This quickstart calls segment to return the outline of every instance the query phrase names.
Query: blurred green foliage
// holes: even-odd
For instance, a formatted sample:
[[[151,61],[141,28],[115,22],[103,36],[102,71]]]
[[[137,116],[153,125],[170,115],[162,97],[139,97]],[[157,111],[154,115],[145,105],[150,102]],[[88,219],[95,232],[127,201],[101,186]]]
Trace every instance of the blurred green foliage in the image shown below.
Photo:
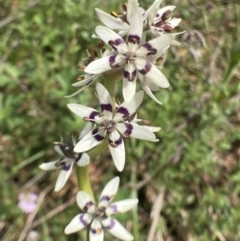
[[[155,199],[161,187],[165,188],[163,206],[157,232],[162,233],[163,239],[168,241],[193,240],[213,241],[222,240],[240,240],[240,174],[239,170],[240,148],[240,104],[239,59],[240,7],[237,1],[217,1],[206,3],[200,0],[188,1],[165,1],[169,5],[176,5],[175,16],[183,18],[179,31],[186,30],[186,34],[177,38],[183,44],[179,47],[171,47],[163,71],[171,83],[170,90],[162,90],[156,94],[164,106],[159,106],[146,95],[144,104],[139,111],[139,117],[150,120],[151,124],[162,128],[158,135],[160,143],[152,143],[136,141],[128,141],[129,147],[126,167],[123,173],[117,173],[107,153],[92,162],[96,165],[92,175],[93,180],[102,176],[95,188],[101,190],[101,186],[115,174],[121,176],[121,185],[128,188],[132,162],[138,162],[137,176],[139,183],[150,176],[150,180],[138,192],[140,201],[139,212],[140,240],[146,240],[151,224],[149,215]],[[9,240],[12,234],[19,235],[24,225],[25,218],[17,206],[17,196],[20,191],[24,191],[25,184],[40,173],[38,164],[58,157],[52,150],[52,143],[61,137],[68,138],[71,132],[82,128],[83,122],[67,109],[66,104],[72,102],[97,107],[93,86],[78,95],[68,99],[63,97],[77,91],[71,86],[80,73],[77,67],[80,60],[86,57],[86,49],[93,50],[97,41],[90,39],[95,27],[99,22],[94,12],[95,6],[106,11],[118,10],[119,2],[109,1],[64,0],[20,1],[14,0],[2,1],[0,3],[0,130],[1,184],[0,221],[5,225],[0,234],[5,233],[4,240]],[[35,228],[41,235],[40,240],[76,240],[78,234],[66,236],[62,232],[66,225],[79,211],[75,204]],[[73,178],[63,195],[48,193],[44,205],[39,211],[37,219],[47,214],[53,209],[68,200],[76,190],[76,183]],[[39,193],[49,185],[55,185],[57,173],[47,173],[28,189]],[[115,200],[130,196],[130,190],[122,189]],[[126,222],[131,214],[119,216],[119,220]],[[149,6],[151,1],[140,2],[144,7]],[[195,52],[200,53],[200,58],[194,59]],[[207,44],[204,48],[202,37]],[[104,176],[106,170],[110,171]],[[192,31],[197,30],[200,34]]]

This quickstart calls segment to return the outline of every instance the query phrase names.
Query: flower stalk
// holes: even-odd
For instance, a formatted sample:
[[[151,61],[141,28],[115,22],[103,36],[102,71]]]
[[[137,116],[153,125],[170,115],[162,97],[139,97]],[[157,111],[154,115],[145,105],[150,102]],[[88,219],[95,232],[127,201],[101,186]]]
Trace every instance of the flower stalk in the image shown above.
[[[105,26],[97,26],[95,38],[100,39],[98,51],[93,51],[92,55],[88,54],[88,58],[80,68],[85,73],[77,78],[78,82],[72,85],[81,88],[68,98],[79,93],[97,81],[100,76],[105,80],[101,83],[96,83],[96,94],[99,101],[100,108],[96,109],[80,104],[70,103],[66,106],[87,123],[79,136],[72,135],[72,142],[62,140],[54,143],[55,149],[62,157],[55,161],[40,164],[40,168],[44,170],[60,170],[54,191],[60,191],[64,186],[72,172],[73,166],[76,166],[77,179],[79,191],[75,199],[81,211],[65,228],[65,234],[74,233],[87,228],[87,241],[104,241],[104,229],[109,231],[113,236],[126,241],[139,240],[138,210],[136,206],[138,202],[137,179],[137,163],[134,158],[131,163],[131,178],[132,187],[131,194],[132,198],[112,203],[119,186],[120,178],[116,177],[109,181],[103,190],[97,204],[92,188],[89,174],[88,165],[96,156],[102,153],[108,148],[111,154],[114,164],[119,172],[123,171],[126,159],[125,144],[126,139],[133,138],[155,142],[159,141],[154,133],[159,131],[161,127],[150,126],[142,119],[137,118],[137,111],[143,101],[145,93],[157,103],[162,104],[153,93],[161,88],[168,88],[170,84],[162,71],[161,60],[164,53],[170,46],[179,44],[175,39],[176,34],[170,34],[173,28],[177,27],[181,20],[180,18],[173,18],[169,16],[176,6],[159,7],[161,0],[156,0],[146,11],[139,7],[138,0],[128,0],[128,3],[123,5],[123,14],[118,16],[116,13],[108,14],[99,9],[95,9],[100,20]],[[112,215],[125,212],[133,208],[133,237]],[[117,80],[122,80],[122,89],[123,103],[116,103],[116,84]],[[136,141],[127,142],[128,158],[130,154],[130,147],[132,152],[137,148]],[[145,31],[151,32],[153,36],[150,40]],[[139,83],[143,90],[137,91],[137,83]]]

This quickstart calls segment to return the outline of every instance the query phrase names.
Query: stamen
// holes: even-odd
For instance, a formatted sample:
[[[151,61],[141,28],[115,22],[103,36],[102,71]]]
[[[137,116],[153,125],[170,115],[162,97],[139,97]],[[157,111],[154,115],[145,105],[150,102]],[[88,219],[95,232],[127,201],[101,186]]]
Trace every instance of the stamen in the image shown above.
[[[56,168],[57,167],[61,167],[62,165],[61,161],[63,160],[59,160],[59,161],[55,163]]]
[[[92,120],[88,117],[83,117],[83,120],[87,122],[88,122]]]
[[[116,148],[118,145],[117,144],[113,142],[109,142],[110,145],[114,148]]]
[[[101,39],[98,43],[98,46],[101,50],[104,46],[104,43]]]
[[[78,65],[78,69],[83,70],[84,72],[85,66]]]
[[[117,12],[113,11],[110,13],[113,17],[118,18],[118,16]]]
[[[156,64],[160,65],[163,61],[163,57],[159,57],[156,61]]]
[[[143,120],[145,119],[142,120],[143,124],[148,125],[150,124],[150,121],[148,120]]]
[[[126,139],[130,137],[130,135],[126,133],[122,133],[121,136]]]
[[[122,6],[123,11],[126,12],[127,10],[127,3],[124,3]]]
[[[77,79],[78,81],[82,81],[84,78],[84,76],[78,76]]]

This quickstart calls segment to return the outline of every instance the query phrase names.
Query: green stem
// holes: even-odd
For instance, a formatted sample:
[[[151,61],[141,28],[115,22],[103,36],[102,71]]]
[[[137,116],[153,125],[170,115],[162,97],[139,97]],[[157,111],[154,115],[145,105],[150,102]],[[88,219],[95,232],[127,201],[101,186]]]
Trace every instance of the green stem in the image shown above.
[[[88,166],[81,167],[77,166],[76,169],[78,180],[79,190],[83,191],[87,193],[91,196],[92,200],[95,200],[92,189],[90,182],[88,170]]]
[[[136,188],[137,180],[137,166],[135,160],[132,160],[132,169],[131,178],[131,182],[133,185],[132,194],[132,198],[137,198],[137,192]],[[134,240],[139,240],[139,235],[138,218],[138,210],[137,206],[135,207],[134,207],[132,211],[133,213],[133,230]]]
[[[90,179],[88,171],[88,166],[81,167],[77,166],[76,165],[77,178],[78,182],[79,190],[83,191],[89,194],[94,202],[95,200],[94,196],[90,182]],[[88,152],[89,156],[90,156],[90,160],[94,159],[97,155],[103,152],[107,148],[108,144],[107,139],[105,139],[102,143]]]

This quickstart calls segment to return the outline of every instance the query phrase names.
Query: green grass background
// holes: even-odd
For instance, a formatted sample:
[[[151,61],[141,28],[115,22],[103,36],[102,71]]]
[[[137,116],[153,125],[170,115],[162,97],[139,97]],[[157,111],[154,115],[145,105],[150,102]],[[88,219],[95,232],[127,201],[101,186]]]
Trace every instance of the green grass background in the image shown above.
[[[150,120],[152,125],[161,126],[162,130],[158,133],[159,143],[151,143],[139,141],[128,141],[127,162],[123,173],[117,173],[108,151],[91,161],[90,172],[94,190],[98,194],[106,182],[117,174],[121,177],[121,188],[115,200],[137,195],[140,201],[138,209],[139,231],[139,240],[147,240],[152,221],[150,214],[157,196],[162,192],[164,199],[155,234],[152,240],[181,241],[240,241],[240,126],[240,73],[239,69],[240,49],[240,5],[238,1],[227,1],[173,0],[163,1],[162,5],[177,5],[174,15],[183,19],[177,31],[187,31],[184,35],[177,37],[182,46],[169,49],[163,72],[172,84],[169,90],[161,90],[155,95],[164,103],[161,107],[146,96],[138,114],[141,118]],[[90,39],[95,27],[100,24],[94,12],[95,6],[109,12],[119,9],[120,1],[54,0],[7,0],[0,0],[0,157],[1,161],[0,174],[0,236],[4,241],[17,240],[23,232],[29,216],[22,213],[17,206],[17,195],[21,192],[35,192],[44,198],[30,228],[38,232],[40,240],[86,240],[80,234],[64,235],[63,231],[68,222],[80,211],[73,201],[62,211],[57,211],[57,207],[62,207],[73,199],[78,189],[76,179],[73,174],[63,191],[56,194],[53,190],[58,173],[54,172],[43,173],[38,167],[42,162],[50,161],[59,158],[53,150],[53,142],[59,140],[61,135],[67,139],[72,131],[79,131],[85,123],[67,109],[66,103],[79,103],[98,108],[93,86],[69,99],[63,97],[77,91],[72,86],[80,72],[77,67],[80,60],[86,57],[86,49],[94,49],[98,41]],[[117,218],[130,229],[133,225],[132,212]],[[139,1],[144,8],[150,7],[151,1]],[[107,234],[105,240],[116,240]],[[199,54],[199,58],[195,60],[193,52]],[[117,85],[121,90],[121,82]],[[52,209],[56,212],[51,216]]]

